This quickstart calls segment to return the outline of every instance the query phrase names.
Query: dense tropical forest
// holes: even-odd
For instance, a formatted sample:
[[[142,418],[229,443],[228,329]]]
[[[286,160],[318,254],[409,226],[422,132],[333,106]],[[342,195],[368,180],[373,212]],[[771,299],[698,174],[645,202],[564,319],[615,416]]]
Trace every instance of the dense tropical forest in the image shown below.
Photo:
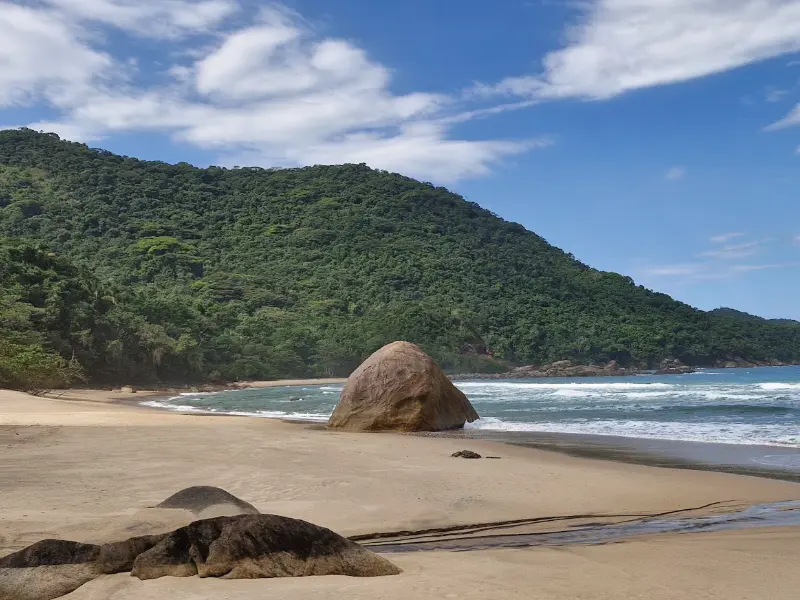
[[[31,379],[51,388],[79,377],[100,383],[220,381],[348,374],[365,356],[396,338],[418,342],[449,371],[501,371],[514,364],[535,364],[564,359],[585,363],[615,360],[625,365],[650,367],[669,357],[692,365],[710,365],[729,358],[792,361],[800,359],[800,326],[741,317],[728,311],[706,313],[635,284],[630,278],[589,268],[521,226],[506,221],[442,188],[362,165],[322,166],[293,169],[194,167],[136,160],[25,129],[0,132],[0,385],[22,387]]]

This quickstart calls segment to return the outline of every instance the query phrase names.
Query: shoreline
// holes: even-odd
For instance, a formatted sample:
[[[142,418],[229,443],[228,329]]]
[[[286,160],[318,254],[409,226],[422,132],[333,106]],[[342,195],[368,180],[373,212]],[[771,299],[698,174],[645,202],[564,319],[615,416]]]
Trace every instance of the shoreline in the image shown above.
[[[425,437],[441,436],[469,440],[486,440],[564,454],[577,457],[656,467],[727,473],[796,482],[800,482],[800,448],[788,446],[707,442],[640,437],[558,432],[514,431],[483,429],[464,429],[447,432],[410,434]],[[182,410],[161,406],[147,406],[145,402],[165,400],[187,392],[178,388],[167,390],[142,390],[135,393],[77,388],[58,392],[44,397],[67,401],[123,405],[138,410],[177,415],[188,415],[200,417],[231,417],[270,421],[324,430],[325,421],[300,418],[287,418],[238,413],[233,414],[200,409]],[[211,393],[230,391],[311,385],[342,384],[347,379],[337,378],[321,379],[292,379],[256,382],[251,382],[245,387],[215,390]]]
[[[591,528],[596,521],[641,518],[719,504],[726,510],[800,499],[799,483],[713,472],[646,466],[460,436],[350,433],[268,419],[195,415],[132,407],[126,402],[57,400],[0,390],[0,475],[4,508],[0,516],[0,557],[48,537],[98,543],[175,529],[199,517],[181,512],[151,508],[180,489],[195,485],[219,486],[266,513],[302,519],[350,536],[527,520],[544,524],[530,533],[568,531],[575,520]],[[320,598],[440,600],[449,594],[481,600],[499,597],[522,600],[534,590],[540,600],[565,600],[577,597],[598,600],[638,596],[660,600],[708,598],[793,598],[800,583],[800,573],[794,567],[800,530],[796,525],[739,530],[642,536],[607,544],[501,549],[470,548],[468,552],[435,551],[386,555],[404,571],[400,576],[359,579],[319,577],[266,580],[235,580],[167,577],[143,582],[127,574],[103,576],[69,594],[76,600],[156,600],[162,598],[253,600],[271,596],[297,600]],[[465,447],[486,455],[500,456],[499,460],[461,460],[450,456]]]
[[[250,389],[262,389],[311,385],[342,384],[346,382],[347,378],[308,378],[306,379],[286,379],[263,381],[235,382],[223,385],[181,386],[132,386],[135,391],[125,391],[121,388],[100,388],[89,386],[53,390],[37,396],[56,400],[79,401],[105,403],[112,403],[124,400],[130,400],[135,401],[139,398],[162,398],[171,397],[183,394],[204,393],[214,393]]]
[[[469,440],[482,440],[558,453],[576,457],[655,467],[715,472],[787,481],[800,483],[800,448],[752,444],[738,444],[652,438],[557,432],[513,431],[482,429],[462,429],[440,432],[424,432],[399,434],[420,437],[438,437]],[[115,401],[140,409],[182,415],[205,417],[233,417],[280,422],[320,430],[326,429],[323,421],[299,418],[288,418],[207,411],[201,409],[187,410],[173,409],[163,406],[149,406],[135,398],[124,398]],[[149,400],[157,400],[166,396],[154,396]]]
[[[749,444],[734,444],[588,434],[540,432],[519,432],[488,430],[465,430],[457,432],[445,432],[430,434],[467,439],[496,441],[507,444],[561,453],[570,456],[663,468],[715,472],[795,482],[800,483],[800,448]]]

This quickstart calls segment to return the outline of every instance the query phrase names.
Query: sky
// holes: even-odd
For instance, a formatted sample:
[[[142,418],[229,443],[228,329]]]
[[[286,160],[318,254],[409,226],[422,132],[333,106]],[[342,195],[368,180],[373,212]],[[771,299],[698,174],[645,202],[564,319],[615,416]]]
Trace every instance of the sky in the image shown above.
[[[206,165],[290,166],[360,162],[445,186],[506,219],[520,223],[594,268],[627,274],[639,283],[704,309],[728,306],[767,317],[800,319],[800,25],[800,0],[291,0],[281,3],[252,0],[0,0],[0,128],[26,126],[137,158]]]

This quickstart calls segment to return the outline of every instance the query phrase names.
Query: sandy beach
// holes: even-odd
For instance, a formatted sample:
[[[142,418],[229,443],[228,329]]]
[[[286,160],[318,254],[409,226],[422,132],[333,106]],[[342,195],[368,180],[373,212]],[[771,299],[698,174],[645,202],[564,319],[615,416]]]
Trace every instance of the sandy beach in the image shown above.
[[[723,502],[745,504],[800,499],[799,484],[730,474],[661,468],[582,458],[488,441],[396,435],[329,432],[320,428],[256,418],[185,415],[144,409],[115,401],[121,393],[77,390],[53,399],[0,390],[0,556],[42,539],[54,537],[90,542],[105,542],[182,525],[164,511],[145,508],[190,485],[217,485],[256,506],[259,510],[308,520],[347,535],[505,520],[576,515],[653,514]],[[796,559],[800,528],[766,528],[740,531],[658,536],[606,545],[390,555],[390,559],[405,571],[399,576],[369,579],[335,577],[241,581],[166,578],[142,582],[125,574],[101,577],[65,597],[72,600],[302,598],[601,598],[696,599],[795,598],[800,582]],[[465,447],[501,459],[474,461],[453,459],[450,454]]]

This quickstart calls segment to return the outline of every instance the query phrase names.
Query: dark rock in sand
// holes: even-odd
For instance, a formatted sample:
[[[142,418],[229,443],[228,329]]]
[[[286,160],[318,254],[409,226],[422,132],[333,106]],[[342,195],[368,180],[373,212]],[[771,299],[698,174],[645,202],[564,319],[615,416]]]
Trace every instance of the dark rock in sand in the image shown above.
[[[143,580],[169,576],[183,577],[192,576],[240,579],[327,575],[341,575],[366,577],[398,574],[401,570],[385,559],[327,529],[304,521],[272,515],[242,515],[196,521],[167,535],[160,543],[137,557],[131,574]]]
[[[126,541],[103,545],[87,544],[64,540],[46,539],[0,559],[0,600],[50,600],[65,595],[101,575],[128,571],[132,568],[135,557],[157,544],[165,535],[132,538]]]
[[[184,509],[198,514],[214,506],[230,506],[242,514],[260,514],[255,507],[220,488],[209,486],[194,486],[182,490],[174,494],[156,506],[157,508]]]
[[[406,342],[395,342],[382,348],[373,354],[352,373],[345,385],[338,403],[328,423],[329,428],[363,431],[437,431],[461,428],[464,424],[479,419],[478,415],[466,397],[450,380],[430,357],[416,345]]]
[[[137,556],[153,547],[162,541],[169,534],[151,535],[131,538],[124,541],[105,544],[101,546],[96,561],[103,574],[110,574],[130,571]]]
[[[483,457],[479,454],[469,450],[464,450],[453,453],[451,457],[470,459],[479,459]]]

